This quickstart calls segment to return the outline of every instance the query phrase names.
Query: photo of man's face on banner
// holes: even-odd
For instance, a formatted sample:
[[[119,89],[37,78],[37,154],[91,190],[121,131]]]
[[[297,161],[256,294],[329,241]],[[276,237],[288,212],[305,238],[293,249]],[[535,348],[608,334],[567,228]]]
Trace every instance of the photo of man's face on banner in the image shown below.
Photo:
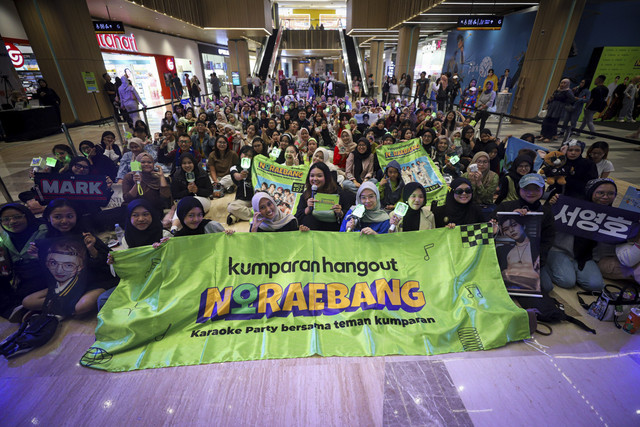
[[[531,213],[524,215],[512,212],[501,212],[497,213],[499,230],[495,240],[497,255],[504,282],[510,294],[522,294],[526,295],[541,294],[540,277],[540,234],[542,218],[542,213]]]

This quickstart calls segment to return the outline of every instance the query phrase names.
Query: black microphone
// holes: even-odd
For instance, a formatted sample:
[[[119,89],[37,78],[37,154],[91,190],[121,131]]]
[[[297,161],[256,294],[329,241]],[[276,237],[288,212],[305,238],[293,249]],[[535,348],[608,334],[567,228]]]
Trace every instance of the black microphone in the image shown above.
[[[314,199],[318,189],[317,185],[312,185],[311,190],[311,198]],[[310,212],[313,212],[313,207],[310,207]]]

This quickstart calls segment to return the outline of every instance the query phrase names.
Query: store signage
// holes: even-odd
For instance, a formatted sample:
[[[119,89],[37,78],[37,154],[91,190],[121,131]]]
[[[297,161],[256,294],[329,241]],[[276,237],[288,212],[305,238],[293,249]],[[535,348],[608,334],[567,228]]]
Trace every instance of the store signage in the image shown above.
[[[24,57],[22,53],[14,44],[5,41],[5,47],[8,53],[10,59],[15,68],[21,68],[24,64]]]
[[[124,34],[125,32],[123,23],[120,21],[93,21],[94,29],[96,33],[100,33],[105,34],[109,33],[112,34]]]
[[[114,34],[96,34],[97,39],[99,44],[101,48],[105,49],[109,49],[133,52],[138,52],[138,50],[134,35],[127,36]]]
[[[218,48],[218,54],[220,55],[229,56],[229,51],[228,49]]]
[[[464,15],[458,17],[457,30],[500,30],[503,23],[503,16],[485,15]]]
[[[174,59],[172,58],[167,58],[166,61],[166,65],[167,69],[171,71],[175,70],[175,66]]]
[[[99,92],[99,91],[96,79],[95,74],[94,72],[81,72],[81,73],[83,80],[87,93],[94,93]]]

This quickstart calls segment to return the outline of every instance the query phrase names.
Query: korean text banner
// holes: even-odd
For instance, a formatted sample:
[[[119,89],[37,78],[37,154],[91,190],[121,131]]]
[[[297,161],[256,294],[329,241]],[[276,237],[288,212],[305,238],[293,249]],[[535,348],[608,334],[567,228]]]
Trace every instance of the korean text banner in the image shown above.
[[[122,280],[98,315],[95,343],[80,360],[83,365],[110,371],[116,371],[246,360],[322,356],[341,356],[424,355],[490,349],[529,337],[528,315],[510,300],[500,274],[492,236],[488,224],[375,236],[361,236],[355,233],[308,232],[215,234],[173,238],[158,249],[143,247],[114,253],[115,269]]]
[[[305,183],[309,168],[305,165],[295,166],[288,166],[280,164],[273,160],[261,155],[257,155],[252,162],[252,183],[256,191],[267,191],[275,200],[277,205],[282,212],[287,213],[295,213],[298,201],[304,190]]]
[[[636,236],[640,230],[640,213],[598,204],[561,195],[552,208],[554,216],[556,232],[564,232],[600,242],[612,244],[622,243]]]
[[[405,184],[411,182],[417,182],[424,186],[427,193],[427,207],[432,201],[437,200],[439,205],[444,204],[446,196],[448,190],[443,177],[440,171],[429,157],[422,146],[419,137],[411,140],[396,144],[379,146],[376,151],[380,165],[383,169],[393,160],[397,161],[400,165],[402,169],[401,176]]]

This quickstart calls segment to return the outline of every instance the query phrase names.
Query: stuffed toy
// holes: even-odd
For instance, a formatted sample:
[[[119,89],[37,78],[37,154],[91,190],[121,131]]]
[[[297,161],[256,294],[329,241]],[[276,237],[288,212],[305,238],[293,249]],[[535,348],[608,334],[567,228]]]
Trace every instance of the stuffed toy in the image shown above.
[[[566,163],[566,155],[560,151],[550,151],[544,158],[544,164],[538,173],[546,178],[544,179],[548,185],[552,185],[556,184],[561,185],[565,185],[566,181],[565,177],[568,173],[564,166]]]

